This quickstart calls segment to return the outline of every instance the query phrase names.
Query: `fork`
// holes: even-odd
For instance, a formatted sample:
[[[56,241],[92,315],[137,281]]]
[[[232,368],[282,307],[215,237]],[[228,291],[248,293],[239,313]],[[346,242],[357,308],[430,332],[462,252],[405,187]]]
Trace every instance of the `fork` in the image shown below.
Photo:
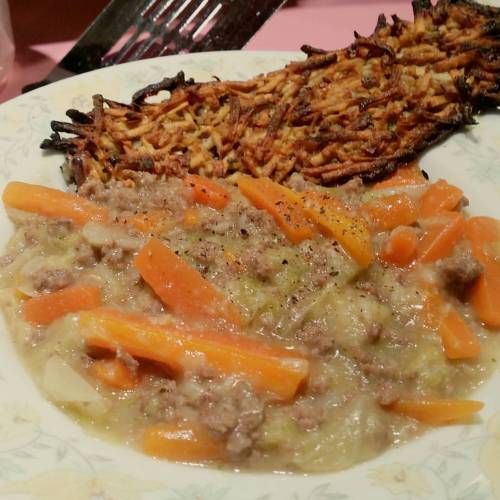
[[[270,16],[283,4],[286,0],[112,0],[89,27],[69,52],[43,81],[30,84],[22,88],[24,92],[73,75],[116,64],[141,59],[179,53],[241,49]]]

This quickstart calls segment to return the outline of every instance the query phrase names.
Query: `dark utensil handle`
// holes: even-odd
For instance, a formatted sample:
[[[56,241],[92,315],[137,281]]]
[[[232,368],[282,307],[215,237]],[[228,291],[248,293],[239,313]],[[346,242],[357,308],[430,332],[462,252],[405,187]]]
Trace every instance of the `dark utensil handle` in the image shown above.
[[[64,68],[59,66],[54,67],[52,71],[47,75],[45,79],[25,85],[22,89],[22,93],[25,93],[66,78],[70,77],[75,75],[75,73]]]
[[[40,81],[31,83],[26,85],[22,87],[22,92],[23,94],[52,83],[54,81],[45,79]]]

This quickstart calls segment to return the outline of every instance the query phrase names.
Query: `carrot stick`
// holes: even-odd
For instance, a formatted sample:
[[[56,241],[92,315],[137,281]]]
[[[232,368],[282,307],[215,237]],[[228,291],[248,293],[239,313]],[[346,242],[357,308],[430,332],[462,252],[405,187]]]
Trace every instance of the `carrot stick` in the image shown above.
[[[490,217],[473,217],[466,221],[466,237],[470,242],[473,255],[483,266],[483,272],[474,285],[470,293],[469,299],[476,315],[489,328],[500,328],[500,263],[498,247],[500,246],[500,221]]]
[[[414,201],[405,193],[391,195],[379,200],[374,200],[364,204],[364,209],[375,231],[384,231],[393,229],[399,226],[408,226],[412,224],[417,220],[418,210]]]
[[[224,458],[225,454],[225,449],[222,441],[210,435],[207,429],[198,424],[192,423],[163,423],[148,427],[144,430],[143,439],[143,449],[146,454],[156,457],[186,462],[193,462],[212,460],[218,460]]]
[[[348,214],[352,216],[356,215],[354,211],[350,209],[336,197],[326,192],[308,191],[302,191],[299,195],[307,212],[309,212],[308,208],[313,208],[319,210],[327,210],[330,212]]]
[[[36,296],[26,301],[23,306],[23,312],[25,320],[30,323],[35,325],[44,326],[48,325],[57,319],[71,313],[95,308],[101,306],[101,290],[96,287],[83,285],[66,288],[52,293]]]
[[[90,374],[104,384],[111,387],[119,389],[127,390],[135,388],[138,383],[138,379],[125,364],[124,362],[117,358],[111,359],[103,359],[94,361],[88,369]]]
[[[242,319],[237,307],[226,299],[220,291],[215,288],[212,284],[204,279],[198,271],[191,267],[180,257],[173,252],[158,239],[152,237],[134,259],[134,264],[143,278],[152,288],[166,306],[175,314],[191,320],[212,319],[222,318],[231,323],[238,325],[242,325]]]
[[[325,194],[310,191],[301,193],[301,197],[304,204],[304,208],[306,213],[324,235],[336,239],[349,254],[363,267],[367,267],[373,260],[373,253],[371,239],[366,222],[363,218],[351,215],[347,210],[339,201]]]
[[[481,217],[472,217],[466,221],[465,234],[471,245],[472,252],[475,258],[484,265],[491,265],[500,269],[500,257],[493,252],[493,245],[500,245],[500,221],[490,217],[483,216]]]
[[[444,299],[435,286],[425,282],[421,284],[421,292],[423,299],[422,317],[424,325],[428,328],[436,331],[439,329],[444,317],[447,305]]]
[[[483,272],[474,285],[470,293],[469,299],[471,304],[478,319],[484,323],[487,327],[500,329],[500,270],[490,264],[486,264]]]
[[[408,399],[394,402],[386,407],[390,411],[415,419],[423,423],[431,425],[443,425],[470,418],[474,414],[481,410],[484,406],[484,403],[478,401],[468,400],[422,399]]]
[[[256,390],[271,393],[277,400],[289,400],[293,398],[302,382],[306,379],[309,369],[309,363],[302,355],[238,335],[215,331],[190,329],[169,324],[160,325],[151,323],[146,316],[126,313],[112,309],[100,308],[92,311],[82,312],[80,316],[80,330],[88,345],[113,350],[120,348],[133,356],[163,363],[171,368],[178,375],[199,365],[208,365],[225,374],[238,374],[253,384]]]
[[[477,338],[459,313],[454,308],[450,308],[443,318],[440,326],[438,332],[441,337],[446,355],[448,359],[468,359],[478,357],[480,353],[480,344]]]
[[[216,209],[224,209],[230,200],[230,195],[228,191],[220,185],[214,181],[205,177],[193,174],[189,174],[184,179],[185,184],[191,191],[193,201],[200,204],[209,206]]]
[[[149,210],[132,215],[127,221],[140,232],[148,235],[153,234],[158,235],[174,226],[175,222],[167,214],[164,210]]]
[[[380,254],[381,259],[386,262],[401,267],[406,266],[412,262],[416,254],[418,238],[415,232],[410,228],[397,228],[391,235]]]
[[[456,208],[463,196],[463,191],[457,187],[449,184],[444,180],[440,180],[430,186],[428,190],[424,193],[420,200],[420,217],[430,217],[444,211],[451,211]]]
[[[460,213],[452,212],[443,212],[439,217],[443,222],[428,229],[419,241],[417,249],[417,262],[424,263],[432,262],[448,256],[452,253],[454,246],[463,236],[465,227],[465,222],[463,217]]]
[[[400,186],[425,184],[427,181],[423,175],[421,170],[415,162],[399,168],[388,178],[373,185],[372,189],[376,190]]]
[[[238,178],[238,186],[242,194],[250,200],[257,208],[266,210],[271,215],[282,230],[288,239],[294,243],[299,243],[304,240],[313,238],[314,234],[303,209],[302,202],[298,194],[274,182],[267,178],[262,178],[256,179],[245,175]]]
[[[480,343],[461,315],[452,304],[446,302],[434,286],[424,282],[421,287],[424,300],[424,306],[422,312],[423,319],[425,325],[438,333],[442,339],[442,343],[445,354],[448,359],[469,359],[478,357],[480,353]]]
[[[78,225],[83,225],[90,221],[104,222],[107,218],[107,210],[80,196],[48,187],[20,182],[9,182],[6,186],[3,192],[3,201],[5,206],[33,213],[47,217],[57,217],[69,219]]]

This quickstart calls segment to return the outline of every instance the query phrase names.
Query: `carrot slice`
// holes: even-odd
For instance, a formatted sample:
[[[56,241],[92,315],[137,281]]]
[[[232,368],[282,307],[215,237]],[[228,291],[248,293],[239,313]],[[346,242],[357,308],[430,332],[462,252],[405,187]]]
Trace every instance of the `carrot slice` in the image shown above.
[[[423,321],[425,325],[438,333],[442,339],[442,343],[445,354],[448,359],[467,359],[476,358],[480,353],[480,343],[461,315],[452,304],[446,302],[434,286],[428,283],[423,283],[421,286],[424,299],[424,306],[422,312]]]
[[[435,399],[408,399],[397,401],[386,407],[389,410],[414,419],[426,424],[433,425],[439,425],[446,424],[467,419],[479,411],[484,407],[484,403],[472,400],[457,400]]]
[[[88,369],[90,374],[104,384],[114,388],[127,390],[135,388],[137,386],[138,382],[137,376],[126,366],[124,362],[117,358],[111,359],[103,359],[94,361]]]
[[[186,186],[191,190],[193,201],[197,203],[217,209],[224,209],[230,200],[230,194],[224,187],[212,180],[205,177],[193,174],[189,174],[184,179]]]
[[[388,178],[373,185],[372,189],[376,190],[400,186],[425,184],[427,181],[421,170],[415,162],[399,168]]]
[[[131,355],[166,364],[176,373],[180,374],[199,365],[208,365],[224,374],[238,374],[253,384],[256,390],[273,394],[279,400],[289,400],[293,398],[301,384],[308,377],[309,363],[302,355],[238,335],[225,333],[219,331],[182,329],[173,324],[165,325],[153,324],[144,316],[103,308],[80,313],[80,330],[88,345],[113,350],[120,348]]]
[[[467,220],[465,230],[466,238],[470,241],[472,252],[475,258],[484,265],[491,265],[500,269],[500,256],[496,256],[492,250],[494,245],[500,245],[500,221],[490,217],[483,216],[481,217],[473,217]]]
[[[323,194],[316,192],[310,191],[301,193],[305,211],[309,217],[318,227],[323,234],[329,237],[336,239],[353,258],[363,267],[367,267],[373,260],[373,252],[371,238],[366,222],[363,218],[350,215],[346,208],[336,199],[327,194]]]
[[[396,228],[391,235],[380,254],[381,259],[386,262],[401,267],[406,266],[412,262],[416,254],[418,238],[415,232],[410,228]]]
[[[266,210],[271,215],[290,241],[294,243],[299,243],[304,240],[313,238],[314,234],[303,209],[302,202],[298,194],[285,187],[278,184],[267,178],[261,178],[257,179],[249,176],[241,176],[238,180],[238,186],[242,194],[250,200],[257,208]]]
[[[448,359],[466,359],[479,357],[480,351],[480,344],[477,338],[459,313],[454,308],[450,308],[444,316],[440,326],[438,332],[442,339],[444,349]]]
[[[130,224],[143,234],[160,234],[169,229],[175,225],[175,221],[168,217],[167,213],[162,210],[149,210],[132,215],[129,220]]]
[[[33,213],[47,217],[57,217],[69,219],[78,225],[83,225],[90,221],[104,222],[108,216],[107,210],[78,195],[43,186],[19,182],[9,182],[6,186],[3,192],[3,201],[5,206]]]
[[[200,217],[198,209],[194,208],[186,208],[183,218],[183,224],[188,227],[194,227],[199,225],[200,221]]]
[[[428,283],[425,282],[421,284],[421,292],[423,299],[423,307],[421,313],[424,325],[428,328],[437,331],[442,323],[445,313],[447,304],[442,296],[438,291],[436,287]]]
[[[97,287],[82,285],[69,287],[52,293],[36,296],[26,301],[23,306],[23,312],[25,320],[30,323],[36,325],[44,326],[48,325],[57,319],[71,313],[95,308],[101,306],[101,290]]]
[[[198,320],[203,319],[215,319],[222,318],[236,325],[242,324],[242,318],[236,306],[228,301],[219,290],[203,278],[199,272],[190,266],[181,258],[173,252],[158,239],[152,237],[134,259],[134,265],[139,271],[143,279],[148,283],[163,302],[172,312],[185,318]]]
[[[483,272],[474,285],[470,293],[469,299],[476,315],[488,328],[500,328],[500,269],[489,264],[485,266]]]
[[[321,211],[326,210],[330,212],[348,214],[353,216],[356,214],[351,210],[337,198],[326,192],[308,191],[302,191],[299,195],[309,216],[309,208],[314,208]]]
[[[417,262],[424,263],[432,262],[448,256],[452,253],[454,246],[463,236],[465,228],[465,221],[462,214],[454,212],[443,212],[440,216],[442,223],[431,227],[426,231],[418,243],[417,252]]]
[[[457,187],[449,184],[444,180],[440,180],[430,186],[420,199],[420,217],[427,218],[444,211],[451,211],[456,208],[463,196],[463,191]]]
[[[147,454],[155,457],[187,462],[196,461],[218,460],[224,458],[225,454],[225,448],[223,442],[209,434],[207,429],[198,424],[192,423],[163,423],[148,427],[144,430],[143,439],[143,450]]]
[[[477,317],[488,327],[493,328],[500,328],[500,262],[498,254],[498,250],[493,247],[500,246],[500,221],[490,217],[473,217],[466,221],[466,237],[470,242],[473,255],[483,266],[483,273],[476,282],[471,290],[469,298],[471,304]]]
[[[364,205],[364,209],[367,214],[373,228],[377,231],[386,231],[402,225],[407,226],[411,225],[417,220],[418,214],[418,209],[416,203],[405,193],[391,195],[379,200],[374,200],[369,202]]]

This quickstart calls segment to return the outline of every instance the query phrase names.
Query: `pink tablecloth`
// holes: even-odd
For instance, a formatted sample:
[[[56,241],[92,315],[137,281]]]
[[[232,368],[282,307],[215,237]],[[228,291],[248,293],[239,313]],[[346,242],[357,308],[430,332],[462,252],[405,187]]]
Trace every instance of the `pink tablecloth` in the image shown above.
[[[349,44],[353,39],[353,29],[363,34],[370,34],[373,30],[378,14],[383,12],[389,15],[395,13],[404,18],[411,18],[411,9],[410,0],[296,0],[290,2],[273,16],[244,48],[250,50],[297,50],[304,43],[324,48],[338,48]],[[71,33],[71,19],[75,23],[82,22],[82,16],[69,18],[66,22],[60,22],[60,32],[56,23],[54,26],[53,11],[48,4],[58,4],[57,0],[39,2],[46,6],[44,12],[47,17],[46,23],[35,10],[36,2],[30,9],[29,0],[24,0],[18,4],[16,0],[11,0],[11,6],[13,13],[13,26],[18,50],[14,67],[10,73],[7,82],[0,90],[0,103],[19,94],[23,85],[43,79],[51,69],[65,54],[71,47],[79,33]],[[84,3],[75,1],[72,9],[73,15],[79,11],[79,3],[85,15],[91,19],[105,2],[104,0],[92,0],[94,11],[89,11],[89,2]],[[75,30],[82,29],[78,25]],[[40,30],[45,26],[46,31]]]

